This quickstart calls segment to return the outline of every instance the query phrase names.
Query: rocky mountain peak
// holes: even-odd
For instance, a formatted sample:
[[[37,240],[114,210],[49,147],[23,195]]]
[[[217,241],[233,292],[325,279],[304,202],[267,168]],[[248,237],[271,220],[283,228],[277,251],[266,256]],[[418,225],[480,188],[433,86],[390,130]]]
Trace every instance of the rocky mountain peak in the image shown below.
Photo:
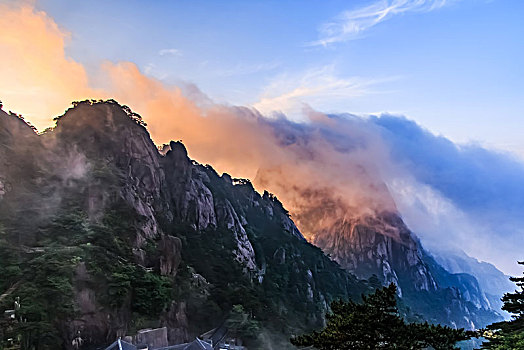
[[[183,341],[222,322],[233,305],[240,305],[275,333],[284,333],[285,343],[293,331],[322,326],[324,314],[331,300],[356,296],[370,290],[372,282],[360,281],[351,272],[365,279],[376,273],[382,283],[397,282],[407,303],[432,322],[448,323],[457,318],[459,327],[482,323],[462,295],[478,286],[465,275],[452,281],[437,265],[429,265],[418,241],[396,213],[386,212],[350,220],[348,215],[329,221],[311,222],[310,228],[319,228],[314,242],[341,265],[330,259],[317,247],[307,242],[278,198],[267,191],[259,194],[248,179],[237,179],[191,160],[182,142],[171,142],[161,153],[151,139],[140,117],[128,108],[111,101],[80,101],[57,120],[57,126],[39,135],[17,117],[0,112],[0,150],[0,222],[5,228],[5,241],[12,248],[0,252],[21,252],[15,266],[32,278],[22,280],[20,290],[36,290],[38,295],[22,294],[22,303],[44,305],[46,321],[58,325],[55,337],[64,339],[65,348],[70,349],[72,337],[80,337],[86,346],[102,344],[110,338],[122,336],[141,325],[166,326],[170,342]],[[32,281],[46,282],[58,260],[62,262],[60,274],[53,277],[61,281],[61,290],[36,288]],[[53,314],[53,306],[47,304],[47,292],[71,305],[66,316]],[[446,305],[446,311],[440,314],[425,305]],[[456,281],[466,281],[471,288],[455,289]],[[439,285],[444,281],[450,286],[444,290]],[[476,295],[470,295],[470,300],[480,303]],[[3,263],[9,257],[0,256]]]
[[[35,129],[30,126],[23,118],[22,116],[12,112],[7,113],[0,108],[0,134],[5,144],[8,139],[12,142],[16,139],[19,143],[21,138],[24,139],[28,138],[35,139],[36,135]]]
[[[188,159],[188,155],[187,150],[184,144],[180,141],[172,141],[169,143],[170,149],[171,153],[172,151],[172,156],[176,157],[178,159]]]

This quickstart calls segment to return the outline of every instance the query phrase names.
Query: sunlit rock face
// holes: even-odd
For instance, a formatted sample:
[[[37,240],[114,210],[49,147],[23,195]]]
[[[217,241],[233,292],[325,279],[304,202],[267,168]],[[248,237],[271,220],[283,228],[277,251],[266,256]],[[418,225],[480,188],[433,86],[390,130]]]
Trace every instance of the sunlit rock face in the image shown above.
[[[438,287],[436,282],[423,258],[423,251],[418,240],[405,224],[396,210],[395,204],[385,184],[378,182],[373,175],[363,170],[356,181],[374,184],[366,189],[366,196],[356,196],[336,189],[330,184],[320,183],[315,187],[306,181],[293,185],[288,185],[287,197],[292,206],[293,216],[298,226],[310,242],[316,245],[343,267],[360,278],[367,279],[374,275],[384,284],[394,283],[398,286],[400,295],[404,290],[423,291],[435,291]],[[256,178],[263,183],[279,183],[284,191],[286,179],[281,177],[273,178],[279,173],[273,170],[260,170]],[[354,179],[348,176],[347,183],[351,183]]]
[[[397,213],[390,211],[377,211],[371,214],[355,215],[349,209],[346,214],[335,216],[329,211],[316,207],[317,203],[337,203],[325,199],[313,202],[303,213],[313,213],[314,221],[302,213],[299,217],[300,224],[308,228],[308,236],[310,240],[344,268],[363,279],[371,279],[376,277],[381,284],[397,284],[399,296],[409,303],[413,310],[436,322],[448,322],[452,326],[472,329],[481,328],[490,317],[500,319],[499,310],[491,305],[485,292],[481,289],[477,280],[474,276],[464,273],[451,273],[438,264],[424,249],[417,238],[409,229]],[[435,305],[439,305],[440,310],[435,309]],[[451,321],[436,321],[447,319]]]
[[[263,168],[258,171],[256,180],[258,184],[266,184],[278,189],[286,203],[290,206],[293,217],[297,224],[308,240],[319,247],[342,267],[362,279],[368,279],[383,284],[393,283],[397,285],[399,294],[415,311],[436,322],[446,323],[457,315],[464,315],[452,324],[459,327],[472,328],[481,327],[491,315],[496,318],[498,310],[492,308],[475,278],[467,274],[450,273],[433,260],[421,245],[415,234],[405,225],[387,188],[377,175],[356,164],[350,169],[341,167],[340,172],[323,174],[323,168],[316,169],[310,174],[297,171],[301,176],[294,177],[295,183],[282,174],[294,171],[283,172],[280,168]],[[334,181],[315,181],[330,178]],[[350,188],[354,191],[344,191],[343,188]],[[286,258],[279,252],[279,259]],[[345,185],[340,188],[336,186],[337,183]]]
[[[401,294],[403,288],[412,288],[418,291],[433,291],[437,289],[437,285],[428,268],[423,260],[419,244],[413,234],[406,226],[398,215],[392,213],[384,212],[374,217],[368,217],[346,220],[340,220],[330,227],[317,232],[313,242],[321,248],[344,267],[361,278],[368,278],[375,274],[385,284],[394,283],[398,286]]]
[[[209,179],[206,174],[193,165],[191,161],[188,157],[184,145],[179,142],[171,142],[169,150],[163,160],[163,167],[167,175],[168,189],[172,199],[175,218],[185,222],[191,222],[195,229],[202,230],[217,226],[217,220],[214,205],[213,196],[206,184],[209,184]]]
[[[192,163],[183,144],[179,142],[171,142],[169,146],[170,149],[162,160],[163,167],[166,173],[168,188],[173,205],[174,219],[190,224],[196,230],[201,231],[223,227],[234,234],[236,244],[235,253],[239,262],[249,271],[258,271],[255,259],[255,252],[237,213],[235,209],[227,199],[214,197],[211,188],[211,181],[205,168]]]

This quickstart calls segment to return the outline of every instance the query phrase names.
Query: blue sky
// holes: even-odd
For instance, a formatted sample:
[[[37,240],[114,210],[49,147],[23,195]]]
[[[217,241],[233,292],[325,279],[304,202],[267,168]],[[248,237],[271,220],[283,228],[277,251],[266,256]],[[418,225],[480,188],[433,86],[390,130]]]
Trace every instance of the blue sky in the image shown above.
[[[523,2],[518,0],[454,0],[322,1],[175,1],[171,0],[66,2],[59,0],[38,0],[37,7],[46,11],[60,27],[72,33],[66,49],[68,56],[95,71],[103,60],[135,62],[143,72],[169,83],[191,82],[216,101],[242,105],[254,105],[265,112],[280,109],[299,120],[302,102],[324,112],[347,112],[362,114],[386,112],[405,115],[438,134],[442,134],[458,142],[474,142],[524,155],[524,143],[519,132],[524,126],[524,71],[521,67],[524,50]]]

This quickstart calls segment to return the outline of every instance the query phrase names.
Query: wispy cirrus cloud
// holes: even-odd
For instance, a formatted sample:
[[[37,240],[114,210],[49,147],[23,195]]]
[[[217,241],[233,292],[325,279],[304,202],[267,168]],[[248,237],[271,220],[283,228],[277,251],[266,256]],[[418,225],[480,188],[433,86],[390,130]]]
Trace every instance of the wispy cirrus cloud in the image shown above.
[[[383,83],[398,79],[400,77],[392,77],[379,79],[373,78],[366,78],[355,76],[342,76],[337,73],[334,65],[327,65],[307,70],[300,74],[293,75],[285,74],[275,77],[264,89],[258,101],[251,106],[266,115],[278,114],[283,113],[292,119],[297,120],[303,119],[303,108],[311,105],[316,108],[318,103],[324,105],[337,100],[355,98],[371,94],[377,93],[376,86]]]
[[[167,49],[163,49],[159,50],[158,54],[161,56],[181,56],[182,54],[180,51],[180,50],[173,48],[165,48]]]
[[[374,2],[370,5],[342,12],[333,20],[322,25],[319,29],[319,39],[308,44],[311,46],[327,46],[334,43],[348,41],[359,37],[363,32],[380,23],[398,15],[410,12],[428,12],[442,7],[451,2],[457,0],[382,0]]]

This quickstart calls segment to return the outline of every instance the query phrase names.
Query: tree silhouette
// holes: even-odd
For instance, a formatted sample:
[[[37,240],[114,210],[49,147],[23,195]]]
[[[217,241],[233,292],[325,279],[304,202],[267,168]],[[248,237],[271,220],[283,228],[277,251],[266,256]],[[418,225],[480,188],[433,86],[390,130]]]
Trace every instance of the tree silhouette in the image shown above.
[[[498,350],[507,349],[524,349],[524,277],[510,277],[511,281],[516,283],[519,289],[512,293],[506,293],[501,299],[504,304],[502,309],[512,314],[512,320],[510,321],[495,323],[487,327],[487,329],[483,336],[489,340],[483,344],[482,349],[494,349]],[[517,263],[524,266],[524,261]]]
[[[332,312],[326,315],[328,325],[322,330],[290,339],[295,346],[312,346],[321,350],[374,349],[419,349],[431,346],[436,350],[455,349],[454,344],[458,341],[470,338],[462,328],[458,330],[438,325],[420,324],[414,323],[408,324],[400,317],[396,304],[396,287],[393,283],[388,286],[378,290],[374,293],[363,297],[362,303],[336,301],[331,304]]]

